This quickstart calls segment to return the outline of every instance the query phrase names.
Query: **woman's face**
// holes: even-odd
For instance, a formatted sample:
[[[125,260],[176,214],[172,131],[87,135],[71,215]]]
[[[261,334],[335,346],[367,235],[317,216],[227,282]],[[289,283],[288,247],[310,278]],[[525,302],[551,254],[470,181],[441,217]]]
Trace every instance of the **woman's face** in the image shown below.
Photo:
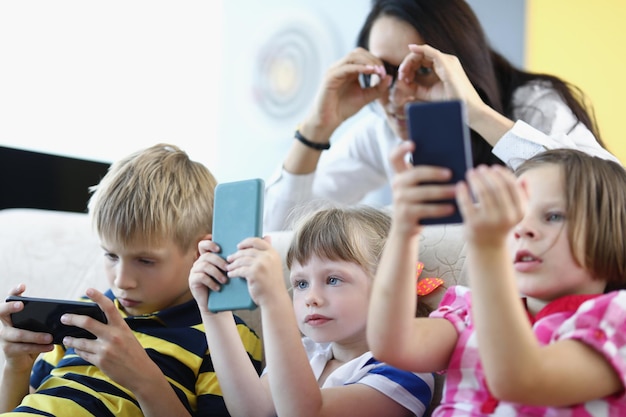
[[[408,23],[391,16],[380,16],[372,26],[369,38],[369,50],[372,54],[385,62],[387,67],[398,67],[409,52],[408,44],[424,44],[423,40],[419,33]],[[391,94],[392,90],[399,87],[395,81],[387,95],[383,95],[378,101],[385,113],[388,123],[395,134],[403,140],[408,139],[408,131],[405,113],[405,104],[416,99],[407,94]]]

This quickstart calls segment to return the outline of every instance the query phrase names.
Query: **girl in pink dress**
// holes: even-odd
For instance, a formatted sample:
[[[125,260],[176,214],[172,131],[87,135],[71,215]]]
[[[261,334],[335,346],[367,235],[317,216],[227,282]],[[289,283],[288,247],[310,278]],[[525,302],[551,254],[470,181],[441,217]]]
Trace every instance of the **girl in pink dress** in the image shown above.
[[[369,345],[376,357],[392,365],[415,372],[445,371],[446,381],[442,401],[433,416],[626,416],[626,291],[620,290],[626,284],[626,171],[618,164],[572,150],[553,150],[539,154],[522,164],[514,174],[503,167],[479,167],[468,172],[467,182],[454,185],[415,185],[446,179],[449,175],[444,168],[423,166],[413,167],[405,162],[404,155],[412,150],[412,143],[401,144],[391,158],[397,174],[394,183],[394,212],[391,230],[374,283],[367,328]],[[467,248],[467,264],[470,288],[456,286],[448,289],[438,309],[427,318],[414,318],[416,300],[412,293],[422,218],[448,215],[453,207],[431,203],[455,196],[464,219]]]

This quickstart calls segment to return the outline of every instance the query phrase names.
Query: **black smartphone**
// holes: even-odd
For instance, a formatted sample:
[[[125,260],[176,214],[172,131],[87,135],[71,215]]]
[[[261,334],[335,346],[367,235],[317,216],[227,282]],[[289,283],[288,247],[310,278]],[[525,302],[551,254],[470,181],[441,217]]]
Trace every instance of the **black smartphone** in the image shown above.
[[[74,301],[16,296],[9,296],[5,302],[16,301],[20,301],[24,303],[24,307],[22,311],[11,314],[11,319],[14,327],[37,332],[43,332],[52,334],[54,344],[62,344],[63,337],[70,336],[79,338],[96,339],[94,335],[86,330],[78,327],[65,325],[60,321],[60,317],[64,314],[68,313],[89,316],[103,323],[108,323],[104,313],[96,303],[90,302]]]
[[[408,104],[406,108],[410,138],[415,144],[415,149],[412,155],[412,161],[414,165],[428,165],[446,167],[452,171],[452,177],[449,182],[453,184],[465,179],[466,172],[472,165],[472,156],[469,127],[467,123],[464,103],[457,100],[450,101],[428,102],[417,102]],[[419,224],[439,224],[462,223],[462,218],[455,199],[441,201],[441,203],[451,204],[455,206],[455,211],[452,215],[444,217],[422,219]]]
[[[247,237],[262,237],[262,225],[264,190],[264,180],[255,178],[246,180],[218,184],[215,189],[212,233],[213,241],[219,245],[221,250],[219,255],[224,258],[237,251],[237,245]],[[241,277],[231,277],[227,283],[222,286],[220,292],[210,292],[208,304],[208,309],[213,312],[244,309],[250,310],[255,309],[256,305],[250,296],[246,280]]]

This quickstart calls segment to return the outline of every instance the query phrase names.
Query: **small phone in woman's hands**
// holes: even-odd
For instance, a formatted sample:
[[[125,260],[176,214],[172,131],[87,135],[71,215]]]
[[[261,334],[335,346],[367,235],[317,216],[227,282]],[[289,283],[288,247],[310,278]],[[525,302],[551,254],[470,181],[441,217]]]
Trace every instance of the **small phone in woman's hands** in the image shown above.
[[[53,344],[62,344],[63,337],[68,336],[79,338],[96,339],[94,335],[86,330],[78,327],[65,325],[60,320],[61,316],[66,313],[89,316],[103,323],[108,323],[104,313],[96,303],[88,302],[53,299],[27,297],[19,296],[9,296],[5,302],[20,301],[24,303],[24,308],[20,311],[11,314],[11,319],[14,327],[31,331],[49,333],[53,335]]]

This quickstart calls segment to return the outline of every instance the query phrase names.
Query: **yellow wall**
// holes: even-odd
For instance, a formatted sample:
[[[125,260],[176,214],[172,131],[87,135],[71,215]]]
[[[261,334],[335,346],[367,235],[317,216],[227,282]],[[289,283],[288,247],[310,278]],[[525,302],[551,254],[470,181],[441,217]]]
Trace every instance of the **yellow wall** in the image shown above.
[[[557,75],[577,85],[585,91],[594,106],[602,137],[608,147],[624,164],[626,161],[626,0],[527,0],[526,67],[532,71],[545,72]]]

